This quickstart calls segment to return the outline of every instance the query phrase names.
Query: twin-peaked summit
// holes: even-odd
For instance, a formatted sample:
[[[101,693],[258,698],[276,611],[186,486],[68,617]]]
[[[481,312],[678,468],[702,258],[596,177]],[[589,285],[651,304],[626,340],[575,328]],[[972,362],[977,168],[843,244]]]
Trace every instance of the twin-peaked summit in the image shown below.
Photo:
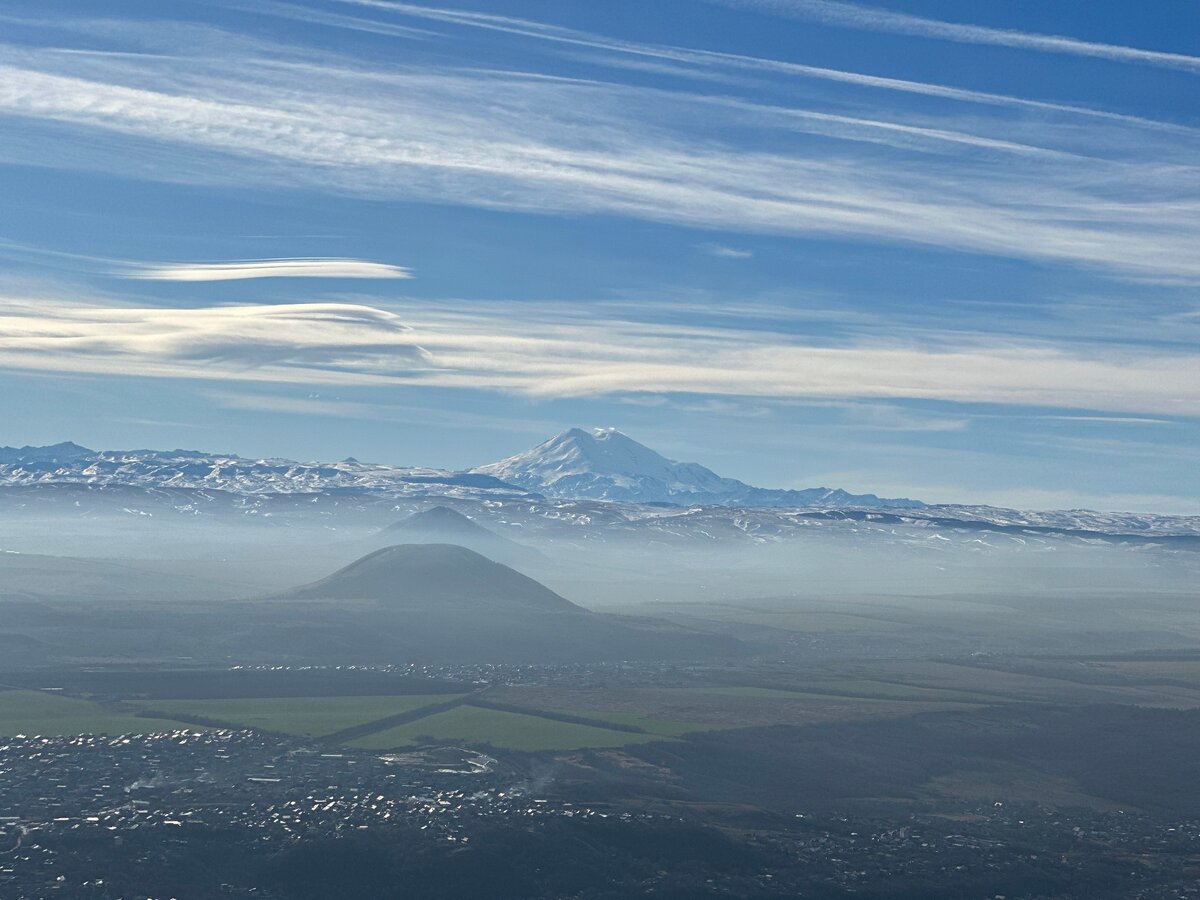
[[[578,495],[616,499],[666,500],[668,494],[689,493],[721,493],[728,485],[739,484],[720,477],[701,465],[670,460],[613,428],[580,429],[573,428],[521,454],[472,470],[524,487],[552,492],[559,496]],[[664,495],[649,497],[645,493],[657,490]]]
[[[523,453],[471,470],[474,474],[489,475],[506,482],[553,497],[605,499],[638,502],[662,502],[693,505],[805,506],[921,507],[921,502],[905,499],[883,499],[873,495],[853,495],[839,489],[774,490],[754,487],[734,479],[724,478],[698,463],[681,463],[667,458],[613,428],[571,429]]]

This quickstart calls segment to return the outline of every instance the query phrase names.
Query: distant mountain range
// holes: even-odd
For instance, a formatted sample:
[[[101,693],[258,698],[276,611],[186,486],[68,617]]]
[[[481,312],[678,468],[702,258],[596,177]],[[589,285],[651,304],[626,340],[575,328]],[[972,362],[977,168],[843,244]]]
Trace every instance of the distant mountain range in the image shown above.
[[[433,485],[512,494],[526,491],[490,476],[423,467],[404,467],[361,463],[351,457],[340,462],[299,462],[287,459],[250,459],[231,454],[186,450],[153,450],[95,451],[69,442],[43,447],[0,447],[0,485],[75,484],[214,490],[245,494],[283,494],[349,491],[394,493],[399,495]]]
[[[613,428],[571,429],[523,453],[470,471],[554,497],[603,499],[642,503],[669,503],[688,506],[714,505],[755,507],[890,508],[919,508],[926,505],[917,500],[881,498],[873,494],[854,495],[843,490],[820,487],[798,490],[758,488],[717,474],[697,463],[683,463],[668,459]]]
[[[934,505],[825,488],[772,490],[721,477],[699,464],[673,462],[614,429],[572,429],[524,453],[467,471],[361,463],[353,458],[331,463],[249,458],[190,450],[95,451],[69,442],[45,447],[0,447],[0,513],[93,516],[117,515],[128,519],[176,516],[202,521],[222,517],[277,524],[360,522],[395,528],[378,534],[376,543],[458,542],[505,562],[527,563],[531,549],[516,546],[496,533],[515,529],[566,528],[576,536],[639,531],[739,535],[762,541],[819,525],[889,531],[898,527],[1005,530],[1139,538],[1200,536],[1200,517],[1066,510],[1031,512],[977,505]],[[431,513],[398,523],[396,514]]]
[[[685,506],[806,507],[833,508],[921,508],[921,501],[887,498],[822,487],[799,490],[765,489],[720,476],[700,464],[674,462],[613,428],[586,430],[573,428],[517,456],[467,471],[366,464],[351,458],[333,463],[303,463],[285,459],[246,459],[234,455],[185,450],[96,451],[68,442],[44,447],[0,448],[0,485],[63,483],[225,490],[243,494],[365,491],[404,494],[433,485],[507,494],[535,493],[554,498],[614,500],[637,503],[667,503]]]

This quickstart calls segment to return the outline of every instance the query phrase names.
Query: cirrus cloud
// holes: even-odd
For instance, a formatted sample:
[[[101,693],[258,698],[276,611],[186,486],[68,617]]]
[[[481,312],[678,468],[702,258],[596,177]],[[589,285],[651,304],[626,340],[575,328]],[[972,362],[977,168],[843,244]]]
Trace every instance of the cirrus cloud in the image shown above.
[[[1141,280],[1200,282],[1200,265],[1192,251],[1198,231],[1195,130],[1179,124],[1150,122],[1119,114],[844,73],[818,73],[850,91],[902,90],[952,105],[1006,106],[1038,113],[1036,127],[1004,115],[965,118],[952,108],[902,121],[888,104],[853,104],[856,113],[765,104],[726,96],[511,71],[412,67],[374,73],[337,56],[314,61],[293,48],[278,49],[285,59],[239,60],[240,77],[231,79],[227,60],[14,50],[0,70],[0,115],[38,128],[67,129],[80,140],[0,143],[0,159],[125,172],[134,157],[144,177],[244,186],[300,187],[350,195],[561,215],[603,214],[726,232],[881,241],[1079,266]],[[808,66],[612,42],[515,21],[444,12],[441,20],[606,52],[614,61],[647,54],[701,67],[750,66],[775,79],[818,77]],[[222,270],[188,267],[171,271],[189,278],[217,276]],[[408,5],[373,4],[377,8],[416,16]],[[723,138],[715,141],[707,131],[720,122]],[[799,133],[835,143],[795,139]]]
[[[711,0],[722,5],[755,9],[847,27],[952,41],[1088,57],[1121,63],[1135,63],[1200,73],[1200,57],[1179,53],[1151,50],[1115,44],[1077,39],[1069,36],[1045,34],[940,20],[837,0]]]

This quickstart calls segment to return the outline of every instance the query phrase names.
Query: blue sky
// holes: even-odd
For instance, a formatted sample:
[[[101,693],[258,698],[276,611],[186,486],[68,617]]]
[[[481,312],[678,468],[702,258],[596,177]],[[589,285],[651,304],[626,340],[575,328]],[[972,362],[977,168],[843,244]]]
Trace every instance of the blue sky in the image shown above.
[[[180,446],[266,455],[465,467],[508,455],[571,425],[614,425],[665,453],[762,486],[830,486],[938,501],[1200,513],[1200,18],[1190,2],[881,2],[871,6],[825,0],[659,0],[653,3],[472,2],[446,7],[367,0],[234,0],[86,3],[13,1],[0,12],[0,444],[75,440],[95,447]]]

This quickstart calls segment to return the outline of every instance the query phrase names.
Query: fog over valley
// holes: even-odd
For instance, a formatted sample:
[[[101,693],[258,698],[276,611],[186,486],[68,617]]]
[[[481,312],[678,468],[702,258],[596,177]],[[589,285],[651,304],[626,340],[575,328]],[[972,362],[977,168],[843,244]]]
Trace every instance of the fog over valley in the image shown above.
[[[784,495],[816,497],[808,506],[783,506],[775,493],[722,479],[700,466],[673,463],[614,429],[572,429],[511,460],[462,472],[376,466],[355,461],[306,464],[179,451],[94,452],[73,445],[0,450],[0,502],[3,506],[3,599],[15,604],[55,600],[53,624],[5,622],[9,642],[37,638],[20,657],[64,661],[85,656],[55,639],[55,628],[71,634],[73,616],[135,606],[146,614],[189,617],[191,628],[158,625],[184,642],[162,642],[162,653],[238,664],[290,657],[274,640],[257,648],[236,621],[253,610],[255,631],[295,628],[290,616],[257,602],[268,596],[299,597],[295,589],[394,546],[461,546],[591,610],[637,617],[739,641],[738,653],[811,652],[857,642],[880,653],[1072,651],[1192,647],[1200,633],[1188,614],[1200,563],[1200,518],[938,506],[851,496],[826,487]],[[477,613],[457,633],[480,632],[469,653],[484,662],[521,658]],[[443,600],[431,569],[397,564],[394,591]],[[353,637],[342,644],[297,648],[296,662],[351,662]],[[424,662],[459,661],[465,650],[420,640],[408,651]],[[232,647],[220,641],[202,652],[192,644],[196,627],[234,634]],[[386,601],[379,593],[340,594],[308,599]],[[87,658],[104,659],[103,638],[94,633]],[[369,630],[379,609],[355,609]],[[743,498],[757,490],[771,505],[746,505]],[[604,658],[623,659],[633,650],[616,646]],[[718,654],[734,645],[713,640]]]

